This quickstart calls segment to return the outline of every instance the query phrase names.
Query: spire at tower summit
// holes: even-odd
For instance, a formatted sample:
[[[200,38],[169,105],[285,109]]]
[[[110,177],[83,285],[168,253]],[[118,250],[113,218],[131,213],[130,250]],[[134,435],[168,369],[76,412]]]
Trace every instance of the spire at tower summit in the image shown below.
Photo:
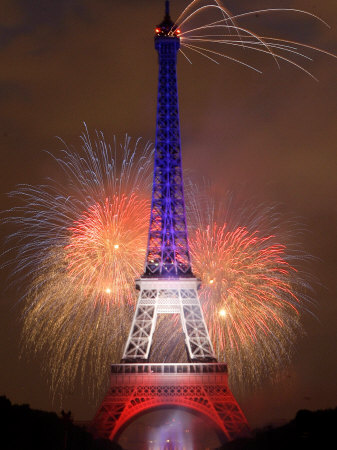
[[[168,0],[165,3],[165,15],[163,20],[156,28],[156,36],[161,36],[178,37],[180,30],[177,30],[177,27],[172,20],[170,16],[170,4]]]

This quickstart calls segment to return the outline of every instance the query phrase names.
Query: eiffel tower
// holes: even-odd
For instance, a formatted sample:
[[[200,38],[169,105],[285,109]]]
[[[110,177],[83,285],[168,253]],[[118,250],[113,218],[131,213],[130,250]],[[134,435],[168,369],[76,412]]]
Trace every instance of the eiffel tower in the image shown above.
[[[93,421],[93,428],[96,435],[113,440],[117,438],[129,421],[139,414],[158,408],[167,406],[191,410],[211,421],[215,428],[225,441],[247,434],[249,429],[246,419],[228,386],[227,364],[217,362],[204,318],[198,295],[200,280],[193,275],[188,244],[183,186],[176,67],[177,55],[180,45],[180,31],[170,18],[169,1],[165,1],[165,18],[155,29],[155,47],[159,56],[159,74],[152,202],[147,251],[144,274],[135,282],[139,293],[135,314],[121,363],[112,365],[110,387]],[[158,314],[179,314],[184,332],[188,363],[151,363],[149,359],[153,335]]]

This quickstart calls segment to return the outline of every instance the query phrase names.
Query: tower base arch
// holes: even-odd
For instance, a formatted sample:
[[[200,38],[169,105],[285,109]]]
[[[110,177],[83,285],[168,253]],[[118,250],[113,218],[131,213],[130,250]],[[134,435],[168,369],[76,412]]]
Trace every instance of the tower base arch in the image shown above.
[[[215,363],[153,364],[133,364],[117,364],[111,367],[111,380],[110,387],[94,419],[92,426],[93,433],[97,436],[115,440],[128,422],[138,415],[160,407],[184,408],[206,417],[223,436],[224,441],[232,440],[249,434],[249,427],[245,417],[228,386],[227,364]]]

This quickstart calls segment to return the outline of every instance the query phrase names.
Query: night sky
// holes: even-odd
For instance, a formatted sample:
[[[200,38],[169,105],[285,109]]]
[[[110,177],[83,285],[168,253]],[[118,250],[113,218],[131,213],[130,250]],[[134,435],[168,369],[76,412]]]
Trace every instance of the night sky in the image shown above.
[[[263,71],[261,75],[225,60],[220,66],[191,53],[192,66],[180,55],[178,62],[178,75],[183,161],[184,168],[213,181],[218,195],[231,189],[256,201],[278,203],[285,216],[298,217],[308,231],[301,237],[305,251],[316,257],[310,264],[310,271],[319,281],[315,283],[316,317],[305,317],[306,337],[299,341],[297,354],[278,385],[264,385],[251,394],[237,396],[252,427],[291,419],[300,408],[313,410],[337,406],[336,337],[337,304],[336,299],[336,225],[337,59],[307,51],[315,60],[306,66],[320,81],[316,82],[301,72],[283,62],[280,71],[271,58],[245,52],[244,56]],[[53,176],[56,164],[44,150],[55,152],[61,147],[55,136],[61,136],[67,143],[78,145],[84,121],[90,130],[102,129],[108,140],[115,134],[122,138],[126,134],[154,141],[157,80],[157,57],[153,43],[154,26],[162,20],[164,1],[158,0],[0,0],[0,96],[1,196],[2,210],[14,205],[5,195],[19,183],[42,183],[46,177]],[[19,300],[25,290],[17,283],[8,288],[7,271],[2,271],[0,340],[1,344],[0,394],[6,394],[14,403],[28,403],[34,408],[59,411],[59,404],[52,401],[37,360],[19,359],[20,314],[21,308]],[[288,7],[312,11],[328,22],[332,30],[299,15],[255,16],[243,23],[258,33],[303,41],[332,52],[337,52],[337,0],[231,0],[223,2],[234,13],[265,7]],[[71,409],[76,419],[90,419],[98,405],[88,401],[79,391],[70,392],[63,408]],[[172,0],[172,19],[176,17],[188,1]],[[2,226],[3,236],[12,230]]]

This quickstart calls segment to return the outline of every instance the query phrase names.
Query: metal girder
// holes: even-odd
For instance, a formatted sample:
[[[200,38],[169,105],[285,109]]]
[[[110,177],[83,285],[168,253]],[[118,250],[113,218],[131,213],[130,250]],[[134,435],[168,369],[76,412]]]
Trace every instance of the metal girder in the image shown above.
[[[156,134],[152,203],[145,273],[145,277],[192,276],[191,264],[189,252],[186,222],[181,159],[180,132],[177,85],[176,66],[177,52],[179,48],[179,39],[175,37],[161,37],[156,39],[155,44],[159,57],[159,73]]]
[[[215,355],[204,319],[197,291],[200,282],[194,278],[170,279],[151,279],[140,279],[137,283],[140,289],[140,291],[135,314],[123,355],[123,361],[134,361],[147,360],[149,356],[152,343],[152,339],[156,324],[158,314],[163,313],[176,313],[180,315],[183,330],[185,335],[185,339],[189,360],[192,361],[198,360],[203,361],[215,360]]]

